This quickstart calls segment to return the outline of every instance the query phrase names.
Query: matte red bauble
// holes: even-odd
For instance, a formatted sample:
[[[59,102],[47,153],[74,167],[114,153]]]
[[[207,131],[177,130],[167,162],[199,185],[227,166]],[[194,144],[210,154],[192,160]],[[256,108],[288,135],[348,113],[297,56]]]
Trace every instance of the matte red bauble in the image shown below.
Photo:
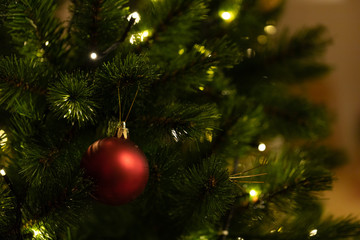
[[[90,177],[95,181],[96,187],[94,194],[94,197],[101,202],[113,205],[119,205],[129,202],[134,199],[142,193],[147,183],[149,175],[149,169],[146,157],[140,149],[131,141],[123,138],[109,137],[97,141],[90,145],[87,151],[82,158],[82,166]]]

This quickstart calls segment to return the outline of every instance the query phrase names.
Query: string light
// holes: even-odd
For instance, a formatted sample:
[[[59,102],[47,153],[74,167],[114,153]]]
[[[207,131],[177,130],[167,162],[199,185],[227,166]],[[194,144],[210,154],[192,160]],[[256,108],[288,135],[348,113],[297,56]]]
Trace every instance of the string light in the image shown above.
[[[200,91],[203,91],[204,89],[203,85],[202,87],[201,85],[199,88]]]
[[[183,48],[179,50],[178,53],[180,55],[181,55],[185,52],[185,48],[184,50]]]
[[[5,176],[6,174],[5,170],[3,169],[1,169],[0,172],[1,176]]]
[[[314,229],[309,232],[309,236],[312,237],[316,235],[317,235],[317,229]]]
[[[133,34],[131,36],[129,40],[131,44],[135,44],[139,39],[142,43],[143,42],[145,38],[149,36],[150,34],[149,30],[145,30],[145,31],[139,33]]]
[[[46,41],[45,44],[45,46],[48,46],[49,45],[49,41]]]
[[[141,18],[138,12],[134,12],[130,14],[127,19],[128,21],[132,20],[130,19],[133,18],[135,19],[134,24],[139,23],[139,22],[141,19]]]
[[[265,34],[266,33],[270,35],[272,35],[276,34],[277,30],[277,28],[273,25],[268,25],[264,27]]]
[[[248,48],[246,51],[246,55],[249,59],[250,58],[255,56],[255,52],[252,48]]]
[[[234,15],[233,12],[227,11],[223,11],[219,12],[220,17],[224,20],[228,22],[230,22],[234,19]]]
[[[253,189],[249,192],[249,193],[251,197],[254,197],[258,195],[257,191]]]
[[[129,40],[131,44],[134,44],[136,40],[134,33],[132,36],[131,34],[130,40]]]
[[[268,39],[267,40],[267,36],[263,35],[259,35],[257,38],[258,43],[263,45],[266,44]]]
[[[261,152],[265,151],[266,149],[266,145],[264,143],[260,143],[258,146],[258,150]]]
[[[90,55],[90,57],[92,60],[96,60],[97,58],[97,54],[94,52],[93,51]]]

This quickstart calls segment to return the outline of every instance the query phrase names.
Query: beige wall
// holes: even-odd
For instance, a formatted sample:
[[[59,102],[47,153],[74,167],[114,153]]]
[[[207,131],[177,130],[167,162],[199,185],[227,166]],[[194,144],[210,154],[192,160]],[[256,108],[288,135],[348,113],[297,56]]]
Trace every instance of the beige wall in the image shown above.
[[[360,145],[360,62],[360,0],[288,0],[279,28],[287,26],[291,29],[297,29],[303,26],[312,26],[318,24],[322,24],[327,27],[330,35],[333,39],[334,43],[328,50],[324,60],[336,69],[330,75],[309,87],[309,94],[312,99],[317,102],[323,102],[327,104],[329,108],[337,117],[336,123],[334,123],[334,133],[329,142],[334,145],[342,147],[347,151],[350,161],[347,165],[335,172],[339,180],[335,183],[333,191],[328,193],[323,197],[328,199],[324,201],[326,212],[339,216],[351,214],[360,216],[360,156],[357,150]]]

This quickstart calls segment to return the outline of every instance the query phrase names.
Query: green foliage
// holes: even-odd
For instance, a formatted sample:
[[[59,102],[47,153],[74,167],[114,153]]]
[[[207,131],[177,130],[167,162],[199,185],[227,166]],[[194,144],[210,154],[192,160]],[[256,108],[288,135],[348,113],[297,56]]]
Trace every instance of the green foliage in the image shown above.
[[[67,53],[63,36],[64,30],[60,22],[54,15],[56,9],[56,5],[55,1],[27,0],[20,0],[22,1],[17,1],[9,5],[8,16],[8,24],[7,26],[20,54],[32,58],[46,58],[54,65],[63,63]]]
[[[80,126],[88,122],[93,123],[95,120],[97,104],[93,92],[93,88],[90,76],[84,73],[78,72],[79,73],[65,74],[60,74],[59,81],[52,85],[48,89],[48,100],[51,104],[51,108],[59,118],[64,118],[74,124],[76,122]]]
[[[127,0],[122,0],[118,1],[114,0],[72,0],[72,12],[73,16],[70,21],[68,32],[69,30],[71,49],[72,61],[76,61],[76,65],[88,64],[89,54],[94,51],[101,58],[103,54],[114,42],[119,40],[124,32],[125,27],[128,23],[126,17],[129,13],[128,2]]]
[[[182,176],[178,176],[183,180],[176,185],[176,190],[181,193],[177,194],[176,203],[176,212],[170,214],[177,218],[177,222],[187,221],[188,227],[193,228],[197,225],[203,225],[208,222],[212,224],[218,221],[230,207],[233,202],[236,195],[233,194],[234,190],[234,184],[229,180],[229,176],[227,170],[222,168],[222,163],[214,157],[209,159],[205,159],[200,163],[183,172]]]
[[[20,59],[15,56],[5,57],[0,59],[0,86],[1,90],[0,95],[0,103],[3,109],[18,113],[24,115],[34,115],[34,111],[27,111],[30,109],[33,110],[33,106],[37,105],[37,101],[41,101],[46,93],[46,89],[44,87],[47,83],[48,70],[45,65],[34,60],[26,58],[22,58]],[[25,105],[27,107],[21,107]],[[37,113],[40,110],[36,110]]]

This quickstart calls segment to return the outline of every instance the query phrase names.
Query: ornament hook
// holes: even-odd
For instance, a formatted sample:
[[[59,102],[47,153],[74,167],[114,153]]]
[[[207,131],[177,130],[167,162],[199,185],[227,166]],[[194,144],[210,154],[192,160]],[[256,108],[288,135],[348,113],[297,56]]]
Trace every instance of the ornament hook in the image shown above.
[[[127,127],[126,129],[126,123],[127,122],[123,121],[122,120],[121,125],[117,130],[117,135],[116,133],[117,138],[121,138],[128,139],[129,131]]]

